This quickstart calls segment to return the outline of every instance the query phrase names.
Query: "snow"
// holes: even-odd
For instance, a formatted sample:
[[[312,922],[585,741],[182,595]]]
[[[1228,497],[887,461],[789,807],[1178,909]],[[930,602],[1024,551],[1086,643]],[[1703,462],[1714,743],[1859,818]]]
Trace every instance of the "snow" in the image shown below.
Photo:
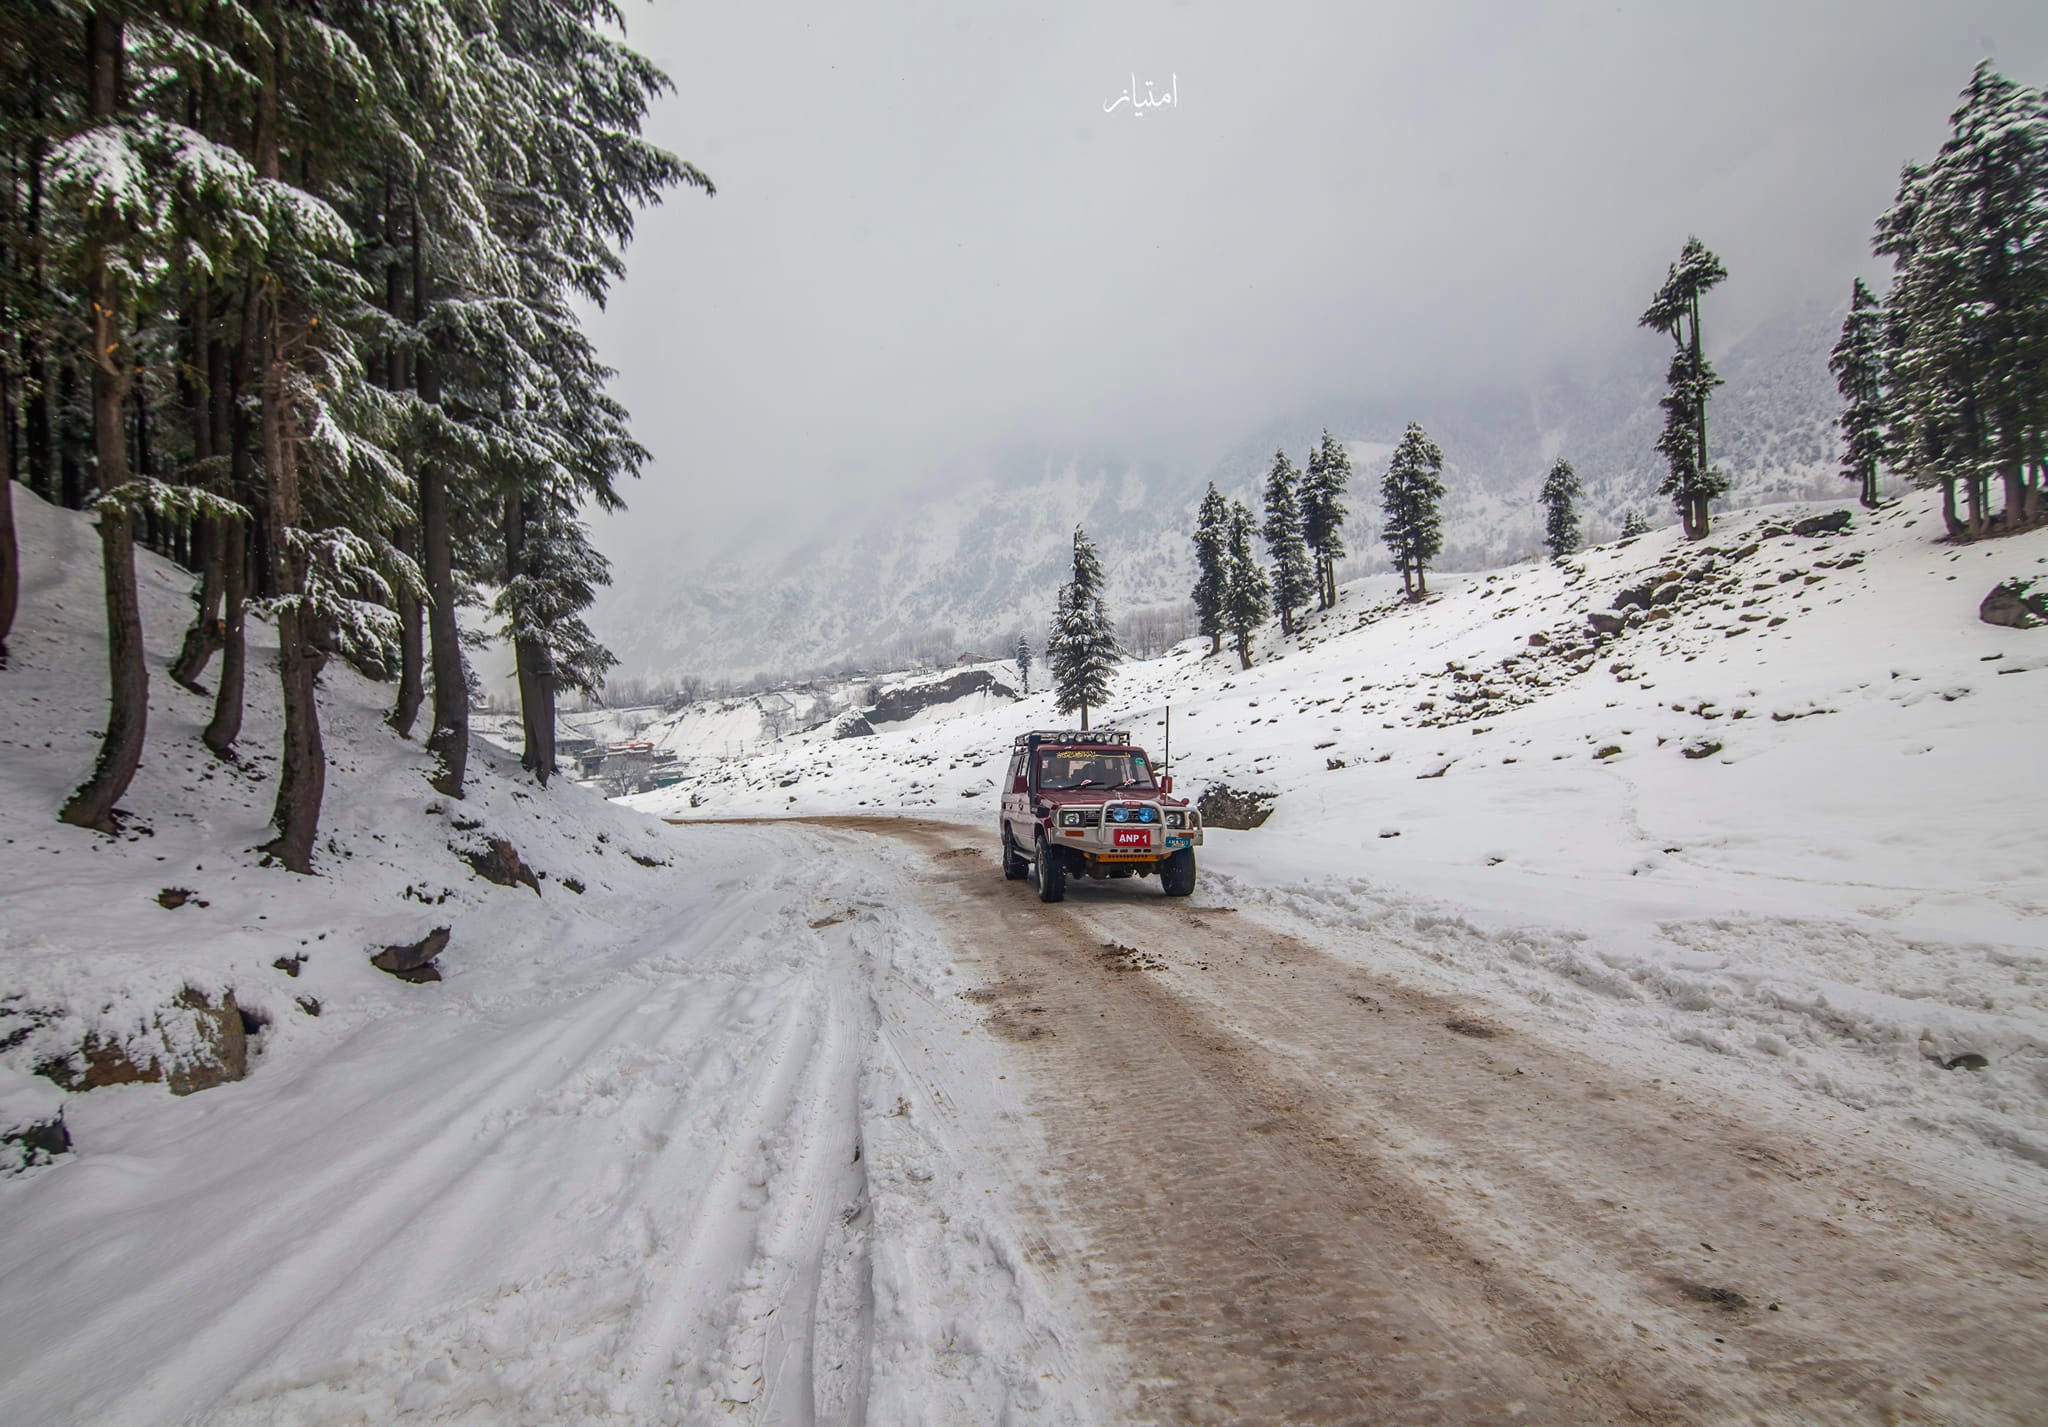
[[[1355,582],[1293,642],[1263,630],[1251,671],[1193,641],[1161,660],[1124,667],[1104,722],[1128,727],[1159,756],[1171,702],[1174,769],[1186,794],[1216,782],[1277,792],[1277,812],[1256,832],[1209,831],[1201,876],[1230,899],[1359,959],[1512,1005],[1614,1059],[1639,1065],[1672,1056],[1728,1095],[1866,1114],[1902,1151],[2040,1201],[2048,1141],[2048,860],[2038,832],[2048,764],[2027,750],[2048,672],[2048,633],[1985,626],[1975,608],[1993,585],[2048,566],[2048,535],[1948,547],[1929,496],[1915,495],[1836,534],[1802,538],[1786,528],[1830,505],[1775,506],[1723,516],[1707,546],[1715,567],[1668,621],[1634,628],[1578,661],[1556,656],[1618,592],[1701,561],[1674,530],[1488,574],[1430,576],[1434,599],[1409,608],[1391,576]],[[708,817],[898,808],[990,827],[996,774],[1017,728],[1066,724],[1042,691],[1016,706],[951,705],[868,739],[832,741],[824,729],[727,758],[679,733],[673,745],[699,776],[629,802],[664,815]],[[1944,1068],[1969,1054],[1991,1062],[1983,1071]]]
[[[1066,724],[1043,691],[1016,703],[979,695],[835,741],[830,724],[855,684],[658,711],[571,715],[563,728],[673,748],[688,783],[625,801],[559,781],[545,792],[476,743],[468,796],[437,797],[425,757],[381,723],[390,693],[332,665],[321,677],[331,770],[315,878],[260,865],[279,718],[269,630],[253,628],[246,762],[220,764],[202,749],[208,704],[163,677],[191,580],[147,554],[138,557],[152,670],[151,740],[116,841],[56,823],[53,809],[90,766],[105,694],[97,542],[85,520],[17,495],[26,571],[13,665],[0,676],[0,1122],[42,1121],[61,1108],[74,1151],[0,1179],[0,1416],[9,1422],[708,1421],[1042,1422],[1117,1420],[1130,1371],[1041,1262],[1040,1132],[1006,1052],[956,990],[940,931],[898,893],[914,854],[832,829],[664,825],[647,814],[689,818],[899,811],[958,821],[977,845],[993,842],[994,779],[1022,727]],[[1566,563],[1433,579],[1416,608],[1387,577],[1346,585],[1291,641],[1268,627],[1247,672],[1193,643],[1118,672],[1115,721],[1164,754],[1170,704],[1174,772],[1184,793],[1220,782],[1277,794],[1264,828],[1209,831],[1202,894],[1425,987],[1761,1118],[1827,1120],[1930,1181],[1967,1184],[2031,1208],[2048,1206],[2048,857],[2038,833],[2048,768],[2034,751],[2048,634],[1983,626],[1975,605],[2001,579],[2040,573],[2048,534],[1952,548],[1919,495],[1818,538],[1769,532],[1825,507],[1778,507],[1723,518],[1714,563],[1673,610],[1593,649],[1577,641],[1616,594],[1703,563],[1672,531],[1585,552]],[[91,1034],[162,1054],[192,1053],[185,1023],[164,1013],[184,988],[233,992],[256,1026],[247,1079],[181,1098],[154,1084],[65,1093],[32,1073]],[[451,927],[443,982],[403,985],[367,955]],[[540,891],[483,883],[457,858],[488,835],[507,838],[540,875]],[[821,725],[775,738],[763,710]]]
[[[950,995],[937,939],[889,905],[883,867],[761,829],[676,832],[561,781],[543,794],[480,742],[462,803],[432,793],[423,752],[382,726],[390,692],[334,664],[322,674],[322,720],[332,763],[316,878],[260,866],[278,723],[270,631],[252,625],[246,765],[216,764],[196,739],[211,707],[162,676],[186,613],[187,576],[140,554],[152,678],[149,751],[124,804],[135,819],[119,841],[57,824],[53,810],[91,762],[103,674],[96,538],[85,520],[18,496],[26,578],[11,667],[0,677],[0,886],[0,1120],[39,1122],[61,1108],[75,1152],[0,1181],[0,1418],[14,1422],[639,1421],[784,1416],[803,1400],[822,1422],[1097,1421],[1110,1367],[1100,1347],[1067,1343],[1075,1310],[1030,1267],[1006,1196],[1032,1139],[966,1003]],[[93,1033],[161,1054],[193,1049],[162,1011],[185,986],[234,994],[262,1026],[247,1079],[178,1099],[156,1084],[66,1094],[29,1071]],[[440,984],[406,985],[370,967],[369,952],[452,926]],[[539,873],[541,892],[478,881],[453,853],[490,834],[507,838]],[[194,894],[175,910],[157,903],[164,888]]]

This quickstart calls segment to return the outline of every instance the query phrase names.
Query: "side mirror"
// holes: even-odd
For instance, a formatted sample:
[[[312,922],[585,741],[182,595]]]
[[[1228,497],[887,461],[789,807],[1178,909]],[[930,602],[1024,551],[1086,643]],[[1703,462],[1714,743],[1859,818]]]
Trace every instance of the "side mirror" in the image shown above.
[[[1161,789],[1164,794],[1171,795],[1173,791],[1173,778],[1169,773],[1160,777],[1160,783]]]

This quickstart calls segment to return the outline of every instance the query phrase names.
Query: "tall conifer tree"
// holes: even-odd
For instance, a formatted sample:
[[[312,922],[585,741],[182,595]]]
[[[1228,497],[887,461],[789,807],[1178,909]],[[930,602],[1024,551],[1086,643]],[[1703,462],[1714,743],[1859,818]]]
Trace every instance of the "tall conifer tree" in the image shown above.
[[[1335,564],[1346,552],[1341,529],[1348,514],[1343,503],[1351,473],[1350,458],[1344,446],[1333,438],[1326,427],[1316,450],[1311,453],[1300,493],[1303,538],[1313,561],[1319,608],[1328,609],[1336,603]]]
[[[1264,489],[1264,517],[1261,532],[1272,560],[1271,601],[1280,618],[1283,636],[1293,633],[1295,611],[1305,605],[1310,594],[1311,570],[1303,538],[1297,490],[1299,474],[1284,450],[1277,450]]]
[[[1123,655],[1103,596],[1103,575],[1097,551],[1078,525],[1073,536],[1071,580],[1061,587],[1053,628],[1045,649],[1060,712],[1079,714],[1081,729],[1088,729],[1091,709],[1100,707],[1109,696],[1111,672]]]
[[[1233,501],[1229,507],[1226,540],[1224,622],[1232,636],[1243,669],[1250,669],[1253,658],[1252,634],[1268,612],[1269,582],[1252,549],[1253,519],[1250,509],[1243,502]]]
[[[1727,490],[1727,478],[1710,464],[1706,407],[1712,390],[1722,384],[1705,355],[1701,325],[1700,298],[1728,276],[1720,260],[1695,237],[1689,237],[1638,325],[1664,332],[1674,340],[1674,353],[1667,374],[1667,394],[1659,401],[1667,419],[1656,448],[1666,457],[1668,473],[1658,490],[1672,499],[1688,539],[1702,539],[1710,532],[1710,502]]]
[[[1878,470],[1885,458],[1884,431],[1886,417],[1881,384],[1883,361],[1883,314],[1879,302],[1861,278],[1854,280],[1851,308],[1829,362],[1844,403],[1840,424],[1844,440],[1843,477],[1858,483],[1860,503],[1868,509],[1878,505]]]
[[[1442,550],[1439,505],[1442,494],[1442,453],[1418,423],[1410,423],[1381,483],[1383,521],[1382,538],[1401,571],[1407,598],[1418,601],[1426,596],[1426,564]]]
[[[1211,654],[1218,652],[1226,625],[1224,615],[1227,587],[1229,505],[1211,481],[1198,510],[1193,540],[1197,573],[1192,599],[1196,611],[1198,632],[1211,638]]]
[[[1569,462],[1559,457],[1546,478],[1541,493],[1541,501],[1545,509],[1545,542],[1554,559],[1562,559],[1578,548],[1580,528],[1576,505],[1580,490],[1580,484]]]

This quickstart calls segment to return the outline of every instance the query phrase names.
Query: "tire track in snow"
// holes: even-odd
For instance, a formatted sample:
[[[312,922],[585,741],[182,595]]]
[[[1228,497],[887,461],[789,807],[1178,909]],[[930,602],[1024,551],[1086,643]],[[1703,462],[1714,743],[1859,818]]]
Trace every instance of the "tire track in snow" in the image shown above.
[[[1864,1422],[2018,1421],[2048,1393],[2040,1224],[1929,1195],[1838,1141],[1770,1132],[1558,1047],[1492,1013],[1349,966],[1247,919],[1146,899],[1143,886],[1081,887],[1063,908],[1043,908],[991,869],[937,856],[962,840],[958,827],[872,819],[848,824],[899,839],[930,857],[913,887],[981,981],[992,1029],[1019,1042],[1018,1063],[1031,1065],[1064,1196],[1089,1237],[1101,1323],[1144,1369],[1134,1390],[1139,1414],[1174,1421]],[[1137,971],[1119,944],[1168,964]]]

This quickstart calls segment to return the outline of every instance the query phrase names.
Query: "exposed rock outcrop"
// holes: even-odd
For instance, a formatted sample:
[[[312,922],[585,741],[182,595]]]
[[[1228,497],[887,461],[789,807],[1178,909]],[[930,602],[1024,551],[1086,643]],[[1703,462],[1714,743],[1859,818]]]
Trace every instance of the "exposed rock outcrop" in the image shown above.
[[[402,980],[414,983],[437,982],[442,978],[434,959],[448,946],[451,935],[449,926],[434,929],[419,941],[411,944],[386,946],[371,957],[372,965]]]
[[[162,1083],[179,1096],[242,1079],[247,1071],[248,1036],[244,1016],[231,990],[220,994],[218,1006],[208,994],[188,986],[139,1035],[113,1039],[91,1032],[72,1054],[37,1064],[37,1071],[67,1090],[80,1091],[128,1083]]]
[[[1220,782],[1206,789],[1199,800],[1197,806],[1205,826],[1225,829],[1248,830],[1261,826],[1272,815],[1278,796],[1276,792],[1238,790]]]
[[[2035,592],[2032,581],[2006,580],[1988,593],[1980,605],[1979,616],[1983,622],[1997,626],[2019,629],[2033,628],[2048,623],[2048,593]]]
[[[979,694],[986,694],[1014,701],[1016,692],[986,669],[970,669],[961,671],[938,681],[880,691],[871,707],[865,710],[865,718],[872,732],[872,725],[905,720],[926,709]]]

